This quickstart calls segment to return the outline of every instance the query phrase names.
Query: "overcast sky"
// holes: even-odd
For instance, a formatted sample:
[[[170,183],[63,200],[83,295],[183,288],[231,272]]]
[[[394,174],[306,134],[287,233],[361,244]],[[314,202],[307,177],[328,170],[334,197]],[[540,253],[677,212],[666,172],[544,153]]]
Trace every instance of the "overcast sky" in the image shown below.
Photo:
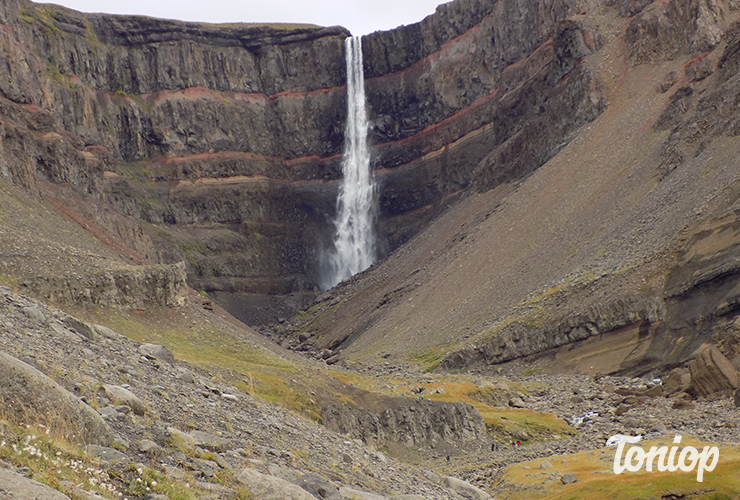
[[[327,26],[341,25],[350,30],[355,35],[362,35],[379,30],[388,30],[403,24],[407,25],[420,21],[435,10],[436,6],[446,0],[54,0],[45,3],[57,3],[79,11],[146,15],[161,18],[220,23],[233,22],[273,22],[306,23]]]

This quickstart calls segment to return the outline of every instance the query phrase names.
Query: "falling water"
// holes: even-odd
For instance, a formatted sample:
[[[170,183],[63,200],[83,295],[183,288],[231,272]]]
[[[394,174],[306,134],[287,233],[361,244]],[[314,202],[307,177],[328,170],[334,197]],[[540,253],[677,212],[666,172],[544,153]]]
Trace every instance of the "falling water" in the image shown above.
[[[376,256],[374,226],[377,201],[374,181],[370,166],[370,160],[367,140],[368,124],[366,112],[361,41],[359,37],[348,37],[345,41],[347,80],[348,115],[345,130],[345,149],[343,159],[343,179],[337,201],[337,216],[335,223],[334,247],[330,253],[325,287],[328,288],[366,269],[374,263]]]

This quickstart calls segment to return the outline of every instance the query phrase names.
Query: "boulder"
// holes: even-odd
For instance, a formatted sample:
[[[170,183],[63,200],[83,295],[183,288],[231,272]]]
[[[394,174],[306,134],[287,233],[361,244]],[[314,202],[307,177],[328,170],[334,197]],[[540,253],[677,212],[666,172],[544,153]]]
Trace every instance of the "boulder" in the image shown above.
[[[691,375],[688,369],[684,368],[674,368],[669,374],[663,386],[663,392],[666,396],[674,393],[687,391],[691,385]]]
[[[692,384],[692,392],[698,396],[706,397],[719,392],[729,391],[737,389],[738,385],[738,373],[732,365],[716,347],[712,346],[701,352],[697,358],[689,363],[689,370],[691,374]]]
[[[97,412],[43,373],[29,365],[5,353],[0,352],[0,401],[4,410],[9,418],[20,423],[40,423],[48,426],[61,435],[65,435],[68,439],[88,443],[108,444],[111,440],[109,428]]]
[[[346,487],[340,487],[339,490],[341,497],[345,500],[387,500],[386,497]]]
[[[141,453],[147,454],[153,456],[160,455],[164,453],[164,449],[155,442],[147,439],[145,439],[138,443],[138,448]]]
[[[232,499],[237,497],[238,492],[234,489],[221,485],[203,481],[196,481],[195,486],[199,489],[209,494],[208,497],[215,497],[224,500]]]
[[[174,364],[175,360],[173,353],[165,347],[157,344],[146,343],[141,345],[139,348],[139,352],[144,356],[150,359],[154,359],[165,362],[170,364]]]
[[[124,336],[105,326],[101,325],[94,325],[93,328],[95,332],[99,335],[108,339],[113,339],[118,340],[125,337]]]
[[[280,478],[263,474],[253,469],[245,468],[233,476],[233,482],[237,485],[246,488],[250,493],[253,498],[257,498],[261,500],[315,500],[315,497],[303,489]]]
[[[483,490],[474,486],[467,482],[457,478],[449,476],[443,476],[443,485],[447,487],[462,497],[468,500],[487,500],[491,498],[490,495]]]
[[[124,453],[112,448],[96,445],[89,445],[84,448],[86,454],[111,464],[123,463],[129,461],[129,457]]]
[[[38,305],[36,304],[29,306],[22,309],[24,314],[32,321],[42,324],[46,324],[47,320],[45,316]]]
[[[93,328],[88,324],[76,318],[69,316],[64,319],[63,322],[66,327],[82,336],[83,337],[88,340],[95,341],[98,337],[96,333]]]
[[[219,453],[227,451],[231,446],[231,442],[227,439],[216,436],[203,431],[192,431],[190,434],[173,427],[167,427],[168,433],[173,437],[180,439],[186,445],[192,448],[196,447],[200,447],[213,452]]]
[[[70,500],[68,496],[50,487],[33,480],[26,478],[7,469],[0,468],[0,498],[7,500]]]
[[[323,476],[314,472],[309,472],[301,477],[298,482],[298,486],[311,493],[314,497],[326,500],[343,500],[338,488],[336,486]]]
[[[280,478],[293,484],[297,484],[299,479],[298,474],[292,469],[285,467],[272,463],[268,464],[268,470],[272,476]]]
[[[570,472],[568,473],[567,473],[561,477],[561,481],[564,485],[571,484],[577,482],[577,478],[575,474],[576,473]]]
[[[114,403],[128,406],[135,414],[143,416],[146,412],[146,406],[143,401],[126,388],[114,385],[109,385],[105,384],[103,388],[106,397]]]

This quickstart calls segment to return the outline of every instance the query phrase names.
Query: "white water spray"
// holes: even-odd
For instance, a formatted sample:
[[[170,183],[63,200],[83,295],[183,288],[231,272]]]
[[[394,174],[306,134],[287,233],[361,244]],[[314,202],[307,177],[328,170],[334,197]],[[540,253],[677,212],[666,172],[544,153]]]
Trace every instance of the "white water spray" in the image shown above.
[[[343,160],[343,178],[337,202],[337,217],[335,221],[334,249],[330,252],[325,287],[329,288],[342,281],[366,269],[375,262],[376,255],[374,225],[377,203],[375,184],[370,166],[370,157],[367,141],[368,125],[365,102],[364,80],[361,41],[359,37],[348,37],[345,41],[347,80],[348,115],[345,130],[345,148]]]

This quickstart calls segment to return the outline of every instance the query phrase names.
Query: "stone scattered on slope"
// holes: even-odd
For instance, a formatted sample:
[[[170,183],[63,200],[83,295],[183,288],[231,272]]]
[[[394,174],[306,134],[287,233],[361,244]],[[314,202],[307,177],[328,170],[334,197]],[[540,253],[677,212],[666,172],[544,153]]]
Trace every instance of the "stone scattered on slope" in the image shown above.
[[[33,304],[33,305],[25,307],[22,310],[25,315],[32,321],[38,323],[45,324],[47,321],[46,317],[37,304]]]
[[[68,316],[63,321],[64,325],[71,330],[72,330],[88,340],[94,341],[97,339],[97,335],[92,327],[88,324],[74,317]]]
[[[96,445],[89,445],[84,448],[86,453],[91,456],[109,463],[113,465],[114,464],[121,463],[129,461],[129,457],[124,453],[112,448]]]
[[[232,446],[229,440],[198,430],[187,433],[173,427],[167,427],[167,432],[172,436],[181,440],[186,445],[192,448],[200,447],[210,451],[219,453],[227,451]]]
[[[142,400],[126,388],[120,386],[105,384],[103,388],[106,397],[114,403],[128,406],[136,414],[142,416],[146,414],[146,406]]]
[[[490,499],[490,495],[484,491],[463,480],[449,476],[443,476],[443,484],[465,499],[470,500],[486,500]]]
[[[576,473],[570,472],[565,474],[561,477],[561,482],[564,484],[571,484],[577,482],[577,478],[575,474]]]
[[[323,476],[314,472],[310,472],[303,475],[298,482],[298,486],[311,493],[314,497],[325,500],[343,500],[338,488],[336,486]]]
[[[0,401],[5,401],[4,408],[9,417],[20,423],[31,421],[43,423],[60,433],[83,442],[92,443],[109,444],[111,439],[108,427],[98,413],[46,375],[29,365],[3,352],[0,352]]]
[[[155,456],[160,455],[164,453],[164,449],[152,440],[144,439],[138,444],[138,448],[140,452],[148,455]]]
[[[346,487],[340,487],[339,492],[341,496],[344,500],[387,500],[386,497]]]
[[[692,390],[696,395],[706,397],[712,394],[725,391],[735,390],[738,386],[738,373],[732,365],[720,351],[714,345],[701,352],[697,358],[689,363],[689,370],[691,374],[692,384]]]
[[[50,487],[33,480],[26,478],[7,469],[0,468],[0,498],[7,500],[70,500],[68,496]]]
[[[265,500],[315,500],[315,497],[302,488],[277,477],[263,474],[253,469],[246,468],[234,475],[233,481],[237,484],[246,488],[254,498]]]
[[[93,328],[97,334],[108,339],[119,340],[124,337],[122,335],[107,327],[102,325],[94,325]]]
[[[154,359],[171,364],[175,364],[175,359],[173,353],[165,347],[157,344],[146,343],[139,346],[139,352],[144,356],[150,359]]]

